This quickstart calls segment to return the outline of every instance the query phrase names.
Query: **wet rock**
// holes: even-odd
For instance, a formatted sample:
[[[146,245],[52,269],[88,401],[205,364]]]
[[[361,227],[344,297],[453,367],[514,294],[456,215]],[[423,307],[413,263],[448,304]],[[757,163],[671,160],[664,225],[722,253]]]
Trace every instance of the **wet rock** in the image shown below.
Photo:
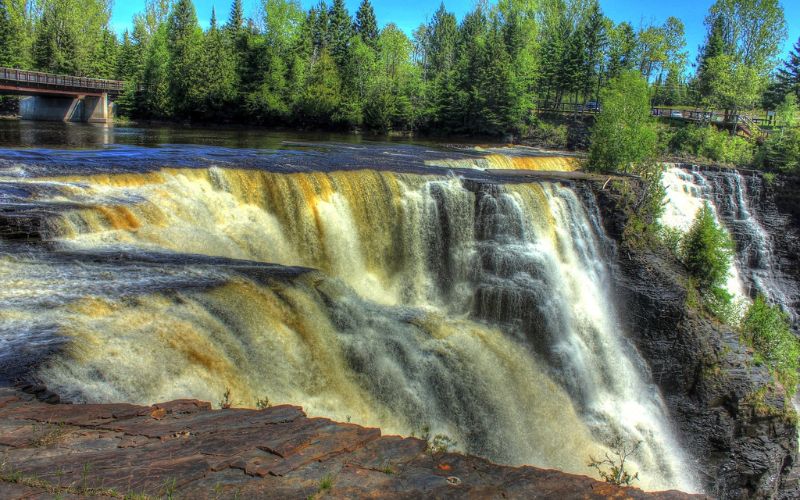
[[[277,406],[261,411],[240,409],[212,410],[209,404],[197,401],[178,401],[146,407],[130,405],[51,405],[11,389],[0,389],[0,447],[4,448],[5,464],[0,482],[0,498],[96,496],[143,494],[156,497],[174,494],[181,498],[306,498],[313,496],[336,498],[627,498],[685,499],[691,496],[677,492],[646,493],[634,488],[623,488],[559,471],[498,466],[483,459],[456,454],[432,455],[426,452],[426,443],[418,439],[382,436],[378,430],[306,416],[299,407]]]
[[[607,233],[617,240],[613,286],[626,331],[651,370],[652,377],[663,395],[683,445],[693,457],[698,472],[708,491],[718,498],[800,498],[798,486],[798,443],[796,423],[791,416],[790,402],[783,392],[769,390],[771,378],[766,369],[753,362],[752,353],[740,344],[736,332],[701,316],[686,305],[686,284],[688,278],[683,269],[671,256],[627,247],[620,240],[626,222],[610,191],[595,190]]]

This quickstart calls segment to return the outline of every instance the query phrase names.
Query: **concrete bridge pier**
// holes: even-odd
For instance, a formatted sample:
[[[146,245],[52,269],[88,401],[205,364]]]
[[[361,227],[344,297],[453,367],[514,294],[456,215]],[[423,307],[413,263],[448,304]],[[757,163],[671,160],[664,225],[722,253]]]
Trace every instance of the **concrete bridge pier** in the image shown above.
[[[61,96],[34,96],[23,98],[20,102],[20,115],[23,120],[52,121],[99,123],[109,123],[112,113],[109,108],[108,93],[97,95]]]
[[[90,123],[108,123],[110,116],[108,94],[104,93],[99,96],[86,96],[83,100],[83,121]]]

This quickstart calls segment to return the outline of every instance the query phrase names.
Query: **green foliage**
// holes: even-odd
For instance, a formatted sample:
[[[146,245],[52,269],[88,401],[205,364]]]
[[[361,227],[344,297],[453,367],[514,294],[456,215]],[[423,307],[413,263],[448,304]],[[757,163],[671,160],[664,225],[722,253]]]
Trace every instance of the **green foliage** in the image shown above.
[[[735,113],[737,109],[753,107],[759,99],[761,92],[766,88],[768,75],[773,67],[774,60],[786,35],[786,25],[783,8],[777,0],[717,0],[712,6],[706,19],[708,30],[707,40],[699,59],[697,76],[694,87],[699,102]]]
[[[307,123],[334,125],[338,120],[337,115],[340,109],[341,101],[341,80],[335,62],[326,49],[322,53],[309,70],[304,92],[300,99],[299,108],[303,120]]]
[[[205,100],[205,86],[206,82],[204,73],[205,65],[203,47],[203,33],[199,26],[194,6],[191,0],[177,0],[167,22],[167,46],[170,54],[168,67],[169,75],[169,92],[175,115],[179,117],[188,117],[198,110],[197,105]]]
[[[650,160],[655,155],[656,133],[650,117],[649,92],[646,81],[636,72],[627,71],[611,81],[608,87],[601,94],[601,103],[602,109],[593,128],[589,156],[589,169],[602,171],[632,172],[636,165]]]
[[[698,158],[710,160],[721,163],[739,166],[748,166],[754,162],[754,147],[750,142],[738,136],[733,136],[724,131],[720,131],[712,125],[688,125],[679,129],[671,136],[668,146],[670,153],[685,154]]]
[[[528,138],[537,144],[547,148],[558,149],[566,149],[568,146],[569,135],[568,128],[565,124],[552,123],[541,119],[534,119],[525,134]]]
[[[726,230],[718,225],[711,207],[706,203],[697,214],[694,222],[683,240],[681,250],[685,266],[695,281],[700,292],[704,299],[708,299],[717,309],[726,303],[730,303],[731,297],[725,289],[725,285],[730,273],[730,269],[733,251],[733,243]]]
[[[210,30],[206,33],[204,41],[204,60],[205,64],[203,75],[205,83],[202,111],[206,117],[225,116],[227,106],[234,102],[237,96],[237,82],[236,61],[233,44],[230,38],[217,27],[215,17],[212,10],[212,24]]]
[[[257,400],[256,405],[257,409],[262,410],[264,410],[272,406],[272,405],[268,397],[264,397],[264,398]]]
[[[29,0],[3,0],[0,4],[0,66],[29,69],[32,63],[32,47],[33,37],[31,20],[27,14],[29,4]]]
[[[800,112],[795,94],[788,93],[776,111],[775,123],[779,128],[770,134],[763,145],[761,153],[761,163],[764,168],[785,172],[796,172],[800,166],[800,130],[797,126],[798,116]]]
[[[319,487],[319,491],[326,491],[332,489],[334,482],[334,478],[330,475],[325,475],[320,482]]]
[[[143,88],[141,94],[137,94],[137,113],[148,118],[169,118],[172,114],[172,101],[170,91],[170,52],[168,48],[166,25],[161,25],[148,44],[141,81]]]
[[[630,486],[634,481],[639,479],[638,472],[631,475],[626,468],[626,461],[632,456],[636,454],[642,442],[638,440],[634,443],[627,441],[618,435],[610,444],[611,453],[605,452],[604,457],[597,459],[591,456],[588,466],[597,470],[600,477],[608,483],[620,486]]]
[[[431,455],[440,456],[448,452],[457,445],[456,441],[444,434],[438,434],[427,440],[427,450]]]
[[[794,394],[798,385],[800,365],[800,342],[791,330],[788,316],[777,306],[769,304],[764,297],[758,296],[745,314],[741,327],[743,338],[755,351],[757,355],[775,375],[777,379],[785,388],[790,395]]]
[[[378,48],[377,40],[379,35],[377,21],[373,8],[369,0],[362,0],[356,15],[355,26],[355,30],[362,40],[374,50]]]
[[[777,71],[777,80],[780,94],[793,94],[796,99],[800,99],[800,39],[798,39],[790,53],[788,58]]]
[[[108,76],[108,61],[103,59],[108,50],[114,50],[116,38],[109,36],[109,23],[111,12],[110,3],[106,0],[44,0],[37,5],[41,15],[37,21],[34,48],[34,61],[37,69],[50,72],[83,76]]]
[[[353,20],[344,0],[322,1],[304,13],[299,0],[259,0],[261,19],[246,19],[242,0],[234,0],[227,23],[220,29],[215,20],[205,33],[200,29],[192,0],[147,0],[144,11],[134,17],[134,29],[118,41],[109,28],[111,0],[4,0],[0,5],[0,64],[97,77],[117,77],[128,82],[118,106],[127,115],[157,119],[231,120],[310,127],[362,127],[377,131],[414,130],[503,137],[526,132],[545,136],[554,144],[564,144],[562,128],[548,128],[534,122],[532,111],[539,107],[607,100],[597,124],[593,167],[626,171],[652,157],[652,134],[644,110],[650,82],[655,82],[654,102],[670,105],[687,101],[689,92],[683,73],[686,61],[684,25],[672,16],[661,25],[643,24],[637,31],[628,23],[615,24],[603,14],[599,0],[503,0],[477,3],[460,21],[441,4],[430,21],[414,31],[413,41],[390,22],[381,31],[370,0],[362,0]],[[723,107],[732,114],[759,101],[786,27],[778,0],[717,0],[708,16],[709,37],[699,59],[697,77],[691,84],[692,95],[709,105]],[[797,62],[790,57],[776,84],[787,93],[797,78]],[[788,146],[781,143],[772,156],[786,154]],[[739,152],[720,156],[741,161]]]

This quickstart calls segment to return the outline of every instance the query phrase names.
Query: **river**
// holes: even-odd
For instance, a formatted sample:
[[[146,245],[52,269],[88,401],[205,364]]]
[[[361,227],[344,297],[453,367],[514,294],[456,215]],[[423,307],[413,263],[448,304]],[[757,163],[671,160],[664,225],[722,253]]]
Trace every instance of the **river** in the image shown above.
[[[38,380],[69,401],[150,403],[175,398],[197,398],[219,403],[228,389],[234,405],[255,406],[259,400],[302,405],[309,414],[380,427],[387,433],[448,435],[458,449],[510,465],[530,464],[589,475],[588,457],[602,455],[616,438],[643,443],[633,462],[646,489],[698,489],[646,366],[621,328],[610,289],[610,243],[604,234],[591,192],[571,182],[503,180],[485,169],[573,170],[576,158],[519,147],[364,139],[356,136],[306,135],[228,129],[94,127],[82,124],[0,123],[0,380]]]

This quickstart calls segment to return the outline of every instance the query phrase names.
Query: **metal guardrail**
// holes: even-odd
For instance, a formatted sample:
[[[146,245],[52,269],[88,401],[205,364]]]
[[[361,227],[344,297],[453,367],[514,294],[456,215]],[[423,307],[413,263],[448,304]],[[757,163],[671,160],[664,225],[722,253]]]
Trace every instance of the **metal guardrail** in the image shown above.
[[[73,89],[84,89],[109,92],[122,92],[124,89],[124,82],[120,81],[52,74],[48,73],[0,67],[0,81],[9,81],[37,86],[50,87],[59,87]]]

